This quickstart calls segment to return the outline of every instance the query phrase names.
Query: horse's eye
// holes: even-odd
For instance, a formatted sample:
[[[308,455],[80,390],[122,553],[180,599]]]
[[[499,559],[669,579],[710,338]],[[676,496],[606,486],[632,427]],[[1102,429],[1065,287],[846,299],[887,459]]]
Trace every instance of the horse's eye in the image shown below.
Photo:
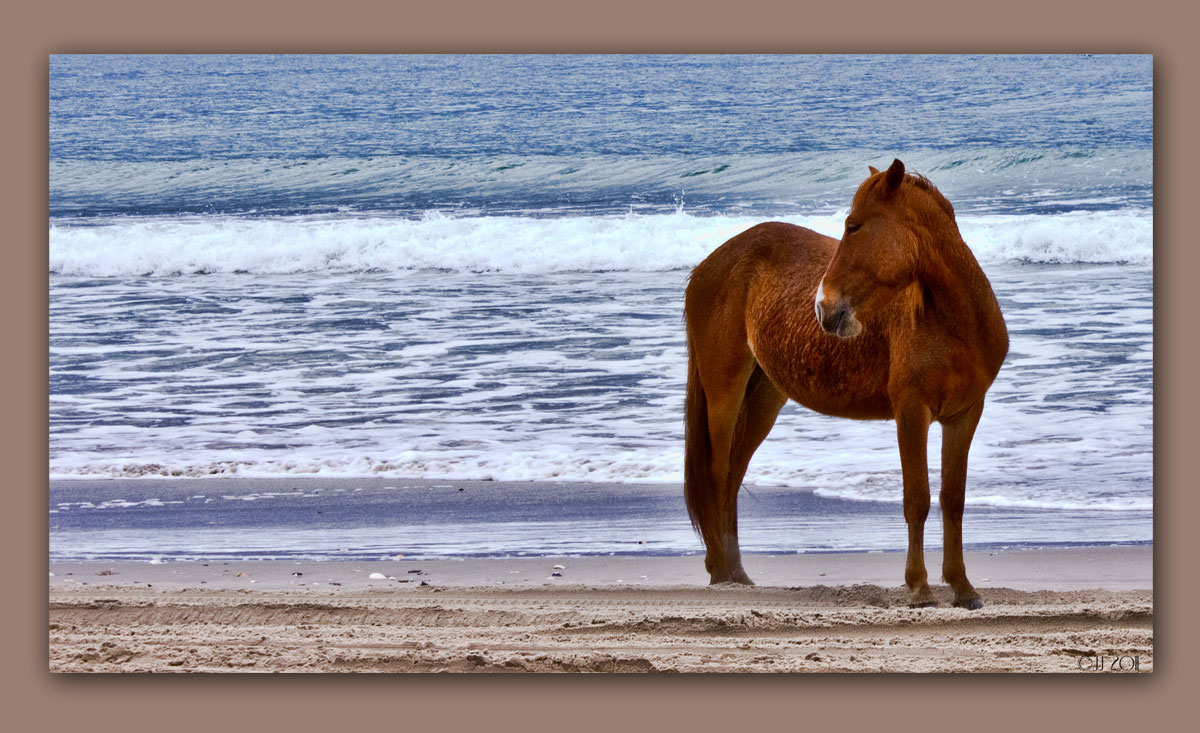
[[[846,233],[851,234],[859,230],[862,225],[856,222],[849,222],[849,220],[846,224]]]

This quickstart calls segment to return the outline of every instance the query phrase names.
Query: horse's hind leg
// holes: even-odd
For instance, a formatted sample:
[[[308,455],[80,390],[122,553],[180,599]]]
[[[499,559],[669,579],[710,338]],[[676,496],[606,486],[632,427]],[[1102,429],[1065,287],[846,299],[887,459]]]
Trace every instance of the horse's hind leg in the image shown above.
[[[733,473],[732,452],[745,396],[745,390],[755,366],[753,359],[747,352],[745,358],[729,359],[718,365],[711,364],[699,371],[707,405],[707,422],[710,450],[709,474],[716,504],[716,511],[709,515],[707,526],[701,527],[707,549],[705,563],[712,583],[729,582],[750,583],[741,565],[736,533],[736,484],[731,488]]]
[[[965,500],[965,490],[968,454],[974,433],[982,412],[983,400],[981,400],[964,414],[943,424],[942,467],[942,485],[939,498],[942,512],[944,533],[942,576],[954,592],[954,605],[970,609],[983,608],[982,599],[967,578],[962,553],[962,519]]]
[[[738,418],[730,451],[729,474],[724,505],[727,511],[725,517],[725,565],[729,570],[728,580],[749,585],[754,585],[742,567],[738,536],[737,513],[737,496],[752,456],[771,430],[780,411],[787,399],[766,376],[760,368],[755,368],[748,381]],[[714,582],[720,582],[714,575]]]

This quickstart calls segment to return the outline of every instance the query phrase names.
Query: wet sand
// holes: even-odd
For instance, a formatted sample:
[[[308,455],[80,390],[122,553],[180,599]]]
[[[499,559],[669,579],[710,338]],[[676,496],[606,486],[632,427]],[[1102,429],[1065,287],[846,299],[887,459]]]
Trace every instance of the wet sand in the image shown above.
[[[902,586],[903,553],[819,554],[747,557],[746,565],[759,587],[708,587],[701,557],[595,557],[346,562],[51,563],[49,583],[49,669],[58,672],[242,671],[521,672],[1092,672],[1099,656],[1144,673],[1153,670],[1152,549],[1146,546],[968,553],[967,564],[987,606],[975,612],[949,607],[949,589],[935,585],[938,608],[911,609]],[[940,555],[928,553],[928,568],[937,569]]]

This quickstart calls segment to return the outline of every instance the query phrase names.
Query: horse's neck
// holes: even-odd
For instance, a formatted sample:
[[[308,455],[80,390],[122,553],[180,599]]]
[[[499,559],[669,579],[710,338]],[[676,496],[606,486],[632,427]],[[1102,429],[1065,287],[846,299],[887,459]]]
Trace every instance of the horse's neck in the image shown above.
[[[939,233],[938,238],[925,247],[918,269],[918,279],[923,290],[924,299],[933,303],[923,302],[923,317],[936,319],[942,328],[973,340],[980,337],[1007,338],[996,300],[989,283],[981,268],[954,226]]]

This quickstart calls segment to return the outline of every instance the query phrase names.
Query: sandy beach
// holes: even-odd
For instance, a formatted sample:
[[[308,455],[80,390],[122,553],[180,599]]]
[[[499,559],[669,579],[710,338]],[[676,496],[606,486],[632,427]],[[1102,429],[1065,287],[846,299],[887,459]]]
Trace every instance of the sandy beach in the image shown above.
[[[935,586],[939,607],[910,610],[900,584],[903,553],[753,555],[745,562],[758,587],[707,587],[701,557],[593,557],[337,562],[52,562],[49,581],[49,669],[58,672],[828,672],[1095,672],[1101,657],[1108,672],[1153,671],[1152,547],[1096,547],[967,553],[967,565],[987,605],[976,613],[950,607],[948,588]],[[938,568],[939,554],[927,554],[928,567]]]

